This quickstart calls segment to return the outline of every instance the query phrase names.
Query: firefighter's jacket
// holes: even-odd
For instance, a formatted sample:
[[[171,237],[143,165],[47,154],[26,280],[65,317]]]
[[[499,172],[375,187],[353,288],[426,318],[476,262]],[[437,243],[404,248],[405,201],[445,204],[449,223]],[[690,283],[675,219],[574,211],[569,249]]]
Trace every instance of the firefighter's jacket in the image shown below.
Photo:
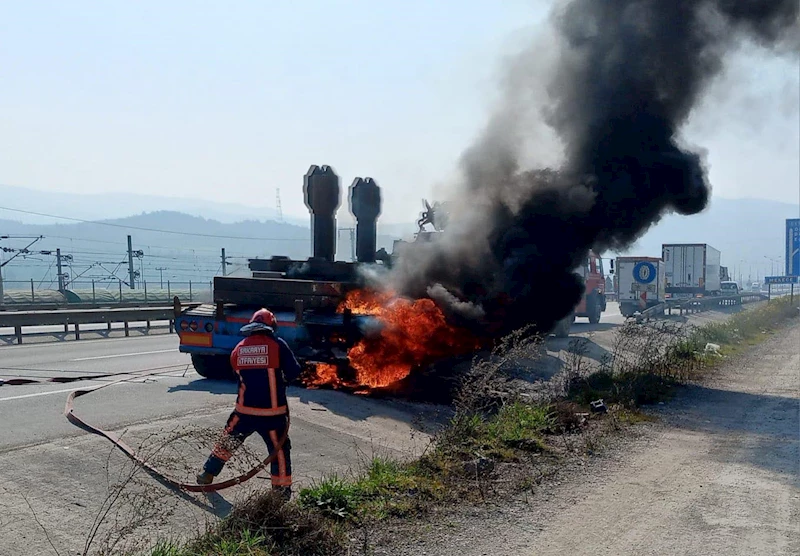
[[[266,416],[278,416],[287,414],[286,383],[295,380],[301,372],[301,368],[294,355],[284,340],[271,335],[253,334],[240,342],[231,354],[231,364],[238,377],[239,387],[235,411],[243,415]]]

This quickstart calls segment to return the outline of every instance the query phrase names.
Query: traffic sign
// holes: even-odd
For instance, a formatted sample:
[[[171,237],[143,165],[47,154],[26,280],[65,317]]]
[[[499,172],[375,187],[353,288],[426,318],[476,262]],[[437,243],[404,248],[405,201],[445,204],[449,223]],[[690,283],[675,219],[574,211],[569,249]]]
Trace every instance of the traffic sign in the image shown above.
[[[648,284],[654,281],[657,275],[656,267],[651,263],[647,261],[640,261],[633,267],[633,276],[636,281],[642,284]]]
[[[800,276],[794,275],[796,276],[779,276],[765,277],[765,284],[769,285],[782,284],[796,284],[800,283]]]
[[[786,220],[786,247],[785,260],[786,264],[785,273],[788,276],[796,276],[800,275],[800,218]]]

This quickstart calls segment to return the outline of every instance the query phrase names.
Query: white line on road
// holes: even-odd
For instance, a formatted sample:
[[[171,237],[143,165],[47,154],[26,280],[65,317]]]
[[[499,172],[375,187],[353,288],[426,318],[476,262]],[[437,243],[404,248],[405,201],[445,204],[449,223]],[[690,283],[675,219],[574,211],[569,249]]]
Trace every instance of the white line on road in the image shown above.
[[[142,352],[120,354],[99,356],[90,357],[73,359],[70,361],[75,362],[114,358],[127,357],[141,355],[158,354],[163,353],[174,352],[179,353],[174,349],[164,349],[166,350],[161,350]]]
[[[87,389],[86,386],[76,387],[71,388],[51,391],[33,393],[3,398],[0,398],[0,402],[7,401],[29,398],[62,393],[71,392],[78,389]],[[184,374],[159,374],[161,375],[137,376],[133,376],[128,380],[121,381],[114,385],[140,383],[144,381],[152,380],[157,381],[158,379],[169,378],[185,378]],[[103,385],[102,383],[95,386],[89,386],[88,389],[98,388]],[[121,373],[122,377],[127,373]],[[86,382],[92,382],[91,380]]]
[[[51,391],[35,393],[21,395],[8,397],[4,398],[0,398],[0,402],[34,397],[71,392],[78,388],[71,388],[67,389]]]

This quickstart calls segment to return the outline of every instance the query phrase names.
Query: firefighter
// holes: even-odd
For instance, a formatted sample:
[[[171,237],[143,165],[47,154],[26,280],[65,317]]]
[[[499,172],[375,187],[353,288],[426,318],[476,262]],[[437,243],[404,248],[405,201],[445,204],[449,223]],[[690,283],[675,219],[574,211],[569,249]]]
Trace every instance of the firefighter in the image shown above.
[[[249,323],[242,328],[241,332],[245,337],[231,353],[231,364],[238,377],[239,385],[235,408],[228,420],[221,438],[216,444],[204,466],[204,471],[197,476],[197,484],[211,484],[236,449],[254,432],[258,433],[264,440],[270,453],[274,452],[286,432],[287,422],[287,407],[286,384],[299,376],[301,368],[290,348],[283,339],[276,337],[277,322],[273,313],[265,308],[254,313]],[[287,500],[291,497],[291,478],[290,442],[287,436],[271,464],[272,488]]]

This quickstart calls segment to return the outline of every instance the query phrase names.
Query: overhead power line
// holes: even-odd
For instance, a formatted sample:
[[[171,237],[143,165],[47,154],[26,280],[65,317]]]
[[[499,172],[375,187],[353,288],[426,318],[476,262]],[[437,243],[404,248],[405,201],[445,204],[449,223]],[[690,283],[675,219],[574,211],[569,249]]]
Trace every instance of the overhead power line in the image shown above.
[[[59,219],[81,223],[105,226],[110,227],[176,235],[196,237],[200,237],[224,239],[260,241],[297,241],[308,242],[310,239],[298,238],[273,238],[223,235],[208,234],[176,231],[126,225],[100,221],[94,221],[76,218],[37,212],[0,206],[0,210],[4,210],[19,213]]]

